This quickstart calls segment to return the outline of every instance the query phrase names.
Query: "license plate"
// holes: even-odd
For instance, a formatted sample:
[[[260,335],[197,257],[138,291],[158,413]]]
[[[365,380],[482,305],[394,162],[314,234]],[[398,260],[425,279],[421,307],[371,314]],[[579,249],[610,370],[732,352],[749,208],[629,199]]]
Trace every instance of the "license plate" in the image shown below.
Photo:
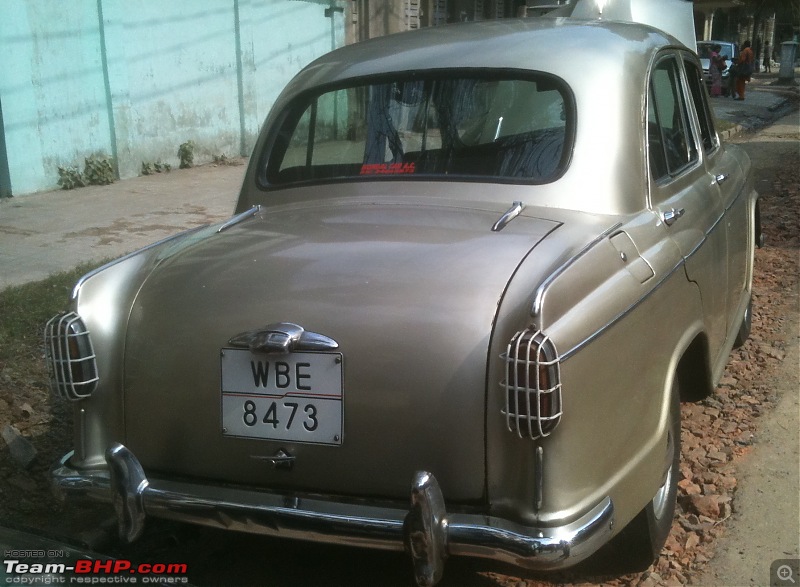
[[[343,402],[342,355],[338,353],[292,353],[284,355],[258,354],[245,349],[224,348],[221,353],[222,434],[226,436],[333,445],[342,445],[343,415]]]

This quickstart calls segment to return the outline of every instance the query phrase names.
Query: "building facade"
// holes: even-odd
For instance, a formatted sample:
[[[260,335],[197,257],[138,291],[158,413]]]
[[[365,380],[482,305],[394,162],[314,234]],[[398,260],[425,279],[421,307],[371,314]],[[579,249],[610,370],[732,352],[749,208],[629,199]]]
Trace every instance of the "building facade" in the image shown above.
[[[347,27],[346,38],[348,43],[361,41],[374,37],[425,27],[438,26],[450,23],[494,19],[517,16],[525,6],[525,0],[348,0],[346,10]]]
[[[4,0],[0,5],[0,52],[3,56],[0,98],[0,196],[19,195],[58,188],[58,167],[82,168],[87,157],[112,161],[119,178],[137,176],[145,163],[163,162],[177,167],[179,146],[192,141],[195,162],[209,161],[216,156],[248,155],[266,113],[285,84],[309,61],[344,43],[344,12],[329,11],[329,0],[194,0],[190,2],[157,2],[153,0],[74,0],[66,3],[47,0]]]
[[[403,31],[458,22],[539,15],[575,4],[578,0],[201,0],[177,3],[135,0],[122,3],[115,0],[3,0],[0,4],[0,52],[4,57],[0,78],[0,198],[58,188],[58,167],[81,168],[88,157],[110,160],[119,179],[138,175],[147,163],[178,165],[180,145],[192,144],[195,162],[203,163],[219,156],[248,155],[264,118],[283,86],[304,66],[322,54],[342,45]],[[746,13],[742,0],[694,0],[696,38],[753,42],[759,63],[795,30],[772,15]]]
[[[780,59],[780,46],[784,41],[800,41],[800,4],[795,0],[787,0],[783,2],[774,2],[746,3],[741,0],[694,0],[695,22],[698,38],[704,40],[717,40],[734,42],[740,45],[749,39],[755,54],[757,70],[764,65]]]

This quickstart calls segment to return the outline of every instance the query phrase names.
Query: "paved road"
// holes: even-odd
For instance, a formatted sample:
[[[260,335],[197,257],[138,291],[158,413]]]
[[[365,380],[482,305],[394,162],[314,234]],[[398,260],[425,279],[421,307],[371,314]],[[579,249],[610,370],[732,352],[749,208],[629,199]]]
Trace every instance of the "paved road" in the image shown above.
[[[713,98],[711,102],[718,119],[727,121],[737,125],[734,131],[758,129],[768,124],[789,111],[790,98],[797,95],[797,87],[781,86],[776,84],[777,76],[765,76],[748,83],[745,101],[740,101],[725,97]]]
[[[237,165],[214,166],[210,165],[124,180],[108,186],[92,186],[69,191],[62,190],[28,195],[0,200],[0,288],[45,278],[51,274],[72,268],[85,261],[98,261],[119,256],[186,229],[223,220],[232,214],[246,167],[243,160]]]
[[[83,262],[96,261],[119,256],[182,230],[223,220],[231,215],[244,176],[246,160],[239,165],[206,166],[125,180],[106,186],[92,186],[69,191],[57,191],[0,199],[0,288],[45,278],[52,273],[72,268]],[[788,103],[789,95],[786,88],[768,86],[777,76],[765,77],[754,79],[743,102],[722,98],[711,100],[718,118],[733,123],[735,127],[723,134],[728,135],[744,129],[759,127],[780,116]]]

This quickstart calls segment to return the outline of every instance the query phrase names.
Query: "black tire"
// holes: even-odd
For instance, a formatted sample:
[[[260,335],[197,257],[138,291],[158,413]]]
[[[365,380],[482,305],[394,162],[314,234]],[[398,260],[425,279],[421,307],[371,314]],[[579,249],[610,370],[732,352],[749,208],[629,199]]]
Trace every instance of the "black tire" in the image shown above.
[[[653,498],[647,505],[614,539],[614,551],[617,562],[627,572],[640,572],[645,570],[657,560],[669,534],[671,529],[675,511],[680,458],[680,398],[677,377],[671,389],[670,406],[670,431],[668,435],[665,459],[669,459],[670,465],[667,469],[663,483]]]
[[[752,298],[751,296],[745,314],[734,341],[734,348],[738,348],[744,345],[750,334],[752,326]]]

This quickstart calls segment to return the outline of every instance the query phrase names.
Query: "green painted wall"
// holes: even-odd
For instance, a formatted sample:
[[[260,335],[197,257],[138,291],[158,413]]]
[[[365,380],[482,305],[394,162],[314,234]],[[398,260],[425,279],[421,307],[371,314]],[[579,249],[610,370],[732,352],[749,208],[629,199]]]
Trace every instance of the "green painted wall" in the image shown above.
[[[181,3],[149,0],[3,0],[0,4],[0,98],[9,184],[14,195],[57,188],[57,166],[82,166],[85,156],[110,156],[116,160],[121,178],[138,175],[143,161],[178,164],[178,145],[191,139],[196,145],[195,162],[210,161],[214,155],[248,155],[260,126],[278,93],[294,74],[313,59],[344,42],[344,14],[335,12],[333,25],[324,12],[329,0],[196,0]]]

